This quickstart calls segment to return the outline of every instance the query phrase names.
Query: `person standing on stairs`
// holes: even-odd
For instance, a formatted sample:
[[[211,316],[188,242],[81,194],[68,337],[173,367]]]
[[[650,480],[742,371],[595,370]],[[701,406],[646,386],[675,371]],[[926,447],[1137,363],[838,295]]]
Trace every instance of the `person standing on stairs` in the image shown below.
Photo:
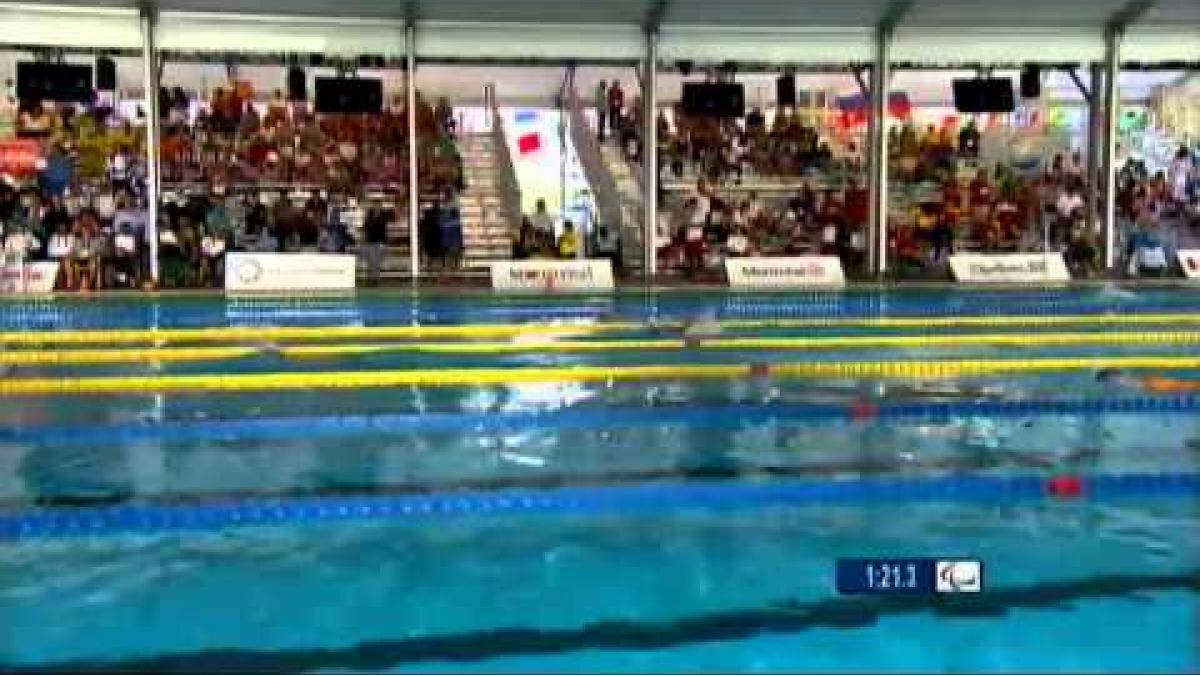
[[[595,103],[597,118],[597,137],[599,142],[604,143],[606,136],[606,128],[608,105],[608,87],[606,81],[601,80],[596,91]]]
[[[372,200],[363,224],[365,242],[363,252],[366,264],[368,285],[375,286],[380,283],[384,250],[387,236],[388,220],[388,215],[377,198]]]
[[[438,224],[444,272],[453,272],[459,270],[464,252],[464,239],[462,225],[461,213],[458,203],[457,196],[452,188],[446,188],[438,212]]]
[[[623,127],[624,94],[619,81],[614,81],[607,91],[609,117],[608,121],[610,128],[618,134]]]

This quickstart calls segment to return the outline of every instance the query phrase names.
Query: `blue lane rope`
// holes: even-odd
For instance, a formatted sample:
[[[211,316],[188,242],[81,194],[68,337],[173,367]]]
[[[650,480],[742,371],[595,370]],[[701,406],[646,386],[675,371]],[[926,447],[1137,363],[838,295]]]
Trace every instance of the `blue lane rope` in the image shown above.
[[[1113,397],[1052,400],[883,403],[869,409],[869,417],[864,418],[862,406],[843,404],[738,404],[710,406],[618,407],[569,408],[550,412],[490,413],[466,413],[448,412],[281,417],[228,420],[177,421],[158,424],[126,424],[106,426],[61,426],[0,429],[0,442],[64,445],[113,445],[140,441],[197,442],[220,440],[278,440],[351,435],[433,433],[501,433],[527,431],[534,428],[546,430],[615,429],[650,426],[679,425],[714,428],[782,422],[844,421],[869,419],[941,422],[976,416],[999,418],[1101,414],[1175,414],[1200,412],[1200,394],[1169,397]]]
[[[704,309],[717,309],[718,318],[732,319],[893,317],[1086,314],[1193,311],[1200,307],[1200,301],[1180,290],[1171,298],[1160,300],[1079,298],[1077,293],[961,293],[938,298],[878,295],[804,293],[780,297],[766,296],[665,297],[642,300],[618,296],[598,299],[594,304],[581,299],[568,305],[542,299],[521,304],[465,305],[454,298],[386,304],[367,299],[345,301],[340,308],[353,322],[371,325],[414,322],[436,324],[474,323],[484,320],[506,321],[539,318],[594,320],[616,313],[636,318],[686,316]],[[114,307],[101,304],[91,307],[50,303],[0,303],[0,327],[6,330],[40,330],[96,328],[146,327],[154,314],[153,307]],[[292,303],[278,307],[217,304],[199,311],[180,304],[177,311],[165,311],[158,325],[164,328],[207,326],[244,321],[304,324],[330,322],[336,316],[302,318],[289,316]]]
[[[1026,475],[1018,476],[964,476],[838,480],[670,484],[458,492],[416,495],[385,495],[256,499],[227,503],[117,506],[37,509],[0,515],[0,541],[123,534],[221,530],[239,526],[291,525],[354,521],[385,521],[408,522],[481,515],[510,514],[602,515],[701,509],[741,509],[780,506],[832,505],[862,505],[923,502],[988,503],[1051,499],[1047,477]],[[1192,473],[1100,475],[1080,478],[1080,499],[1091,500],[1200,497],[1200,474]]]

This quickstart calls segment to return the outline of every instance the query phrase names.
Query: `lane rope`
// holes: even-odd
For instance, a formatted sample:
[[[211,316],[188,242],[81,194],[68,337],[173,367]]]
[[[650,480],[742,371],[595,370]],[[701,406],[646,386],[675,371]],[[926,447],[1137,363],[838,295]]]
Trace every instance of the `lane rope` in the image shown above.
[[[423,433],[495,433],[560,430],[615,429],[651,426],[683,425],[699,428],[737,427],[789,421],[848,421],[858,419],[856,408],[845,404],[735,404],[715,406],[689,406],[570,408],[547,412],[496,412],[476,413],[440,412],[279,417],[250,419],[174,421],[151,425],[141,424],[0,428],[0,442],[96,446],[152,440],[162,442],[253,441],[340,436]],[[1190,414],[1200,411],[1200,394],[1174,397],[1147,397],[1048,400],[876,403],[875,420],[915,420],[939,422],[978,416],[1000,418],[1102,414]]]
[[[1200,332],[1103,332],[1024,334],[1019,333],[915,336],[911,335],[809,337],[723,338],[704,339],[692,342],[677,339],[567,340],[508,342],[396,343],[309,345],[279,347],[277,351],[282,357],[302,359],[405,353],[460,355],[465,354],[591,353],[676,350],[687,348],[714,351],[749,350],[840,350],[879,348],[922,348],[1000,346],[1014,348],[1141,345],[1175,346],[1200,344]],[[256,357],[265,354],[262,348],[250,346],[177,348],[0,351],[0,365],[20,366],[85,365],[154,362],[158,363],[216,361]]]
[[[773,364],[677,364],[622,366],[569,366],[517,368],[474,368],[370,371],[284,372],[229,374],[161,375],[72,378],[10,378],[0,381],[0,396],[39,395],[121,394],[172,392],[262,391],[357,389],[415,386],[442,387],[465,386],[497,386],[528,383],[567,382],[575,383],[662,380],[760,379],[767,377],[790,379],[819,378],[867,378],[919,380],[1106,369],[1149,370],[1200,370],[1200,356],[1119,356],[1007,359],[832,362],[804,362]]]
[[[191,504],[137,504],[95,507],[57,507],[0,514],[0,540],[6,541],[123,534],[210,531],[247,526],[292,525],[359,521],[421,522],[430,520],[500,514],[597,515],[707,509],[736,509],[841,504],[862,506],[880,504],[936,502],[992,504],[1068,497],[1096,501],[1156,498],[1195,498],[1200,495],[1200,473],[1162,473],[1053,477],[1030,475],[1008,476],[963,476],[837,480],[783,480],[766,483],[740,482],[710,483],[654,483],[622,486],[472,491],[426,494],[376,494],[361,496],[288,497]]]
[[[586,323],[558,323],[390,326],[248,327],[42,331],[0,331],[0,346],[78,345],[201,342],[260,341],[320,341],[362,338],[376,339],[405,338],[413,339],[510,337],[518,335],[559,335],[564,337],[661,329],[683,329],[686,323],[671,321],[659,323],[614,322]],[[822,328],[913,329],[985,327],[1008,327],[1200,325],[1200,313],[1158,313],[1147,314],[1070,315],[1054,316],[991,316],[827,318],[732,320],[715,322],[722,330],[744,330]]]

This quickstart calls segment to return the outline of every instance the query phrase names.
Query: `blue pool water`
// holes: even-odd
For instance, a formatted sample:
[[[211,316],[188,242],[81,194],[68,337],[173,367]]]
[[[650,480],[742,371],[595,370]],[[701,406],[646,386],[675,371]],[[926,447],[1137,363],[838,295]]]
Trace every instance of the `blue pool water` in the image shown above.
[[[457,387],[2,397],[0,410],[0,669],[505,672],[522,671],[1114,671],[1191,672],[1200,667],[1200,503],[1200,394],[1155,395],[1098,381],[1089,369],[929,382],[761,377],[706,380],[667,377],[642,381],[509,383]],[[732,295],[665,293],[548,299],[367,294],[354,299],[229,301],[207,298],[0,302],[0,332],[236,326],[339,326],[631,322],[645,327],[578,339],[620,340],[660,336],[660,322],[814,317],[1124,315],[1200,313],[1200,293],[1185,289]],[[420,354],[403,351],[296,361],[271,353],[218,361],[17,367],[6,379],[610,365],[614,366],[1196,355],[1195,344],[986,347],[913,345],[881,349],[616,351],[612,353]],[[837,596],[833,576],[836,558],[871,556],[980,557],[987,566],[986,592],[966,598],[873,598]],[[731,331],[722,337],[1187,331],[1200,329],[1184,322],[1155,325],[771,328]],[[1086,490],[1078,499],[1056,498],[1043,490],[1052,476],[1081,476]],[[101,343],[39,349],[125,348]],[[1187,369],[1155,373],[1185,379],[1199,377]],[[1,355],[39,348],[11,345]]]

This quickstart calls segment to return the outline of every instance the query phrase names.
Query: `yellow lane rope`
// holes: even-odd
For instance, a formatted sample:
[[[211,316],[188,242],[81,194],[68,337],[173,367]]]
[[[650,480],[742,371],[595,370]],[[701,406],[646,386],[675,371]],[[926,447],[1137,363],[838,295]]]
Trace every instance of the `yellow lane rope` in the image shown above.
[[[0,396],[183,392],[228,392],[378,388],[408,386],[499,386],[525,383],[584,382],[604,382],[654,380],[749,378],[769,376],[784,378],[845,378],[932,379],[1042,372],[1058,372],[1106,368],[1168,370],[1200,370],[1200,356],[1116,356],[1112,357],[912,361],[816,362],[763,365],[660,365],[597,367],[489,368],[212,375],[167,375],[153,376],[33,379],[7,379],[0,382]]]
[[[0,345],[11,346],[128,344],[206,342],[282,341],[333,341],[359,339],[499,338],[520,335],[550,335],[565,337],[644,330],[654,328],[680,329],[685,325],[679,322],[666,322],[653,325],[644,323],[614,322],[589,324],[495,324],[399,326],[273,327],[229,327],[213,328],[47,331],[18,331],[0,332]],[[733,320],[714,323],[726,330],[833,328],[918,329],[979,327],[1023,327],[1189,325],[1200,325],[1200,313],[1167,313],[1162,314],[1106,315],[909,317],[814,318],[767,320]]]
[[[314,359],[396,353],[467,355],[471,354],[490,355],[536,353],[593,353],[600,352],[678,350],[687,347],[704,350],[812,350],[999,346],[1017,348],[1068,346],[1099,346],[1146,345],[1173,346],[1200,344],[1200,332],[1104,332],[1021,334],[1017,333],[919,336],[907,335],[761,338],[718,338],[701,340],[690,344],[678,339],[565,341],[336,344],[289,346],[268,350],[287,358]],[[0,365],[15,366],[111,364],[153,362],[161,363],[233,360],[263,355],[264,348],[251,346],[216,347],[0,352]]]

